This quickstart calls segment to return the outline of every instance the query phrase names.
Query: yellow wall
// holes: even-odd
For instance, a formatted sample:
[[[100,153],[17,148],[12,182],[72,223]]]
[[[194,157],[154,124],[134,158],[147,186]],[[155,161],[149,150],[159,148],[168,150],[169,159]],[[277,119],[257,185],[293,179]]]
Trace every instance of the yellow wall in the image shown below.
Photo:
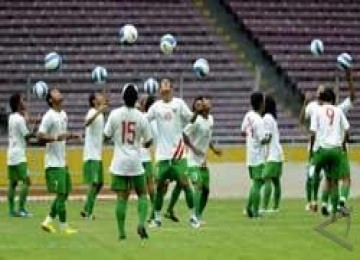
[[[34,184],[43,184],[44,179],[43,160],[43,154],[44,150],[41,148],[30,148],[27,153],[28,163],[32,178]],[[68,164],[71,171],[72,177],[74,184],[80,184],[82,179],[82,149],[78,147],[69,147],[68,149],[67,156]],[[217,157],[211,153],[209,153],[209,161],[218,163],[229,162],[245,162],[245,147],[242,145],[240,146],[223,147],[223,157]],[[307,155],[307,150],[306,145],[283,145],[284,149],[286,161],[293,162],[302,162],[306,161]],[[0,151],[0,187],[6,184],[7,177],[6,164],[6,149],[2,148]],[[112,149],[108,146],[104,152],[104,158],[103,156],[105,171],[105,179],[108,183],[109,177],[107,173],[107,169],[111,159],[112,153]],[[349,158],[353,161],[359,163],[360,161],[360,146],[356,145],[349,148]]]

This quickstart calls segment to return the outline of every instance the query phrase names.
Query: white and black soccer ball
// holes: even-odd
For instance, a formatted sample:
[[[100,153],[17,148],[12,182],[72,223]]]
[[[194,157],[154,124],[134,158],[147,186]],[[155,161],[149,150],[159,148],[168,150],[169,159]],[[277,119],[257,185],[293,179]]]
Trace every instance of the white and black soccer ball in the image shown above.
[[[342,70],[344,70],[348,69],[352,67],[353,59],[348,53],[341,53],[337,58],[337,67]]]
[[[108,72],[107,71],[104,67],[98,66],[96,66],[93,70],[91,75],[92,79],[93,82],[97,84],[102,84],[106,82],[108,76]]]
[[[322,55],[324,52],[324,46],[323,42],[319,39],[316,39],[312,40],[312,41],[310,45],[310,50],[313,55],[318,56]]]
[[[160,42],[160,49],[163,54],[169,55],[173,53],[175,48],[176,48],[177,44],[177,42],[174,36],[170,34],[166,34],[162,36]]]
[[[32,92],[37,98],[41,99],[45,98],[48,92],[48,88],[47,84],[43,81],[39,81],[35,83],[32,88]]]
[[[144,83],[144,92],[150,94],[154,94],[158,91],[159,87],[159,85],[158,81],[153,78],[148,78]]]
[[[120,44],[134,44],[136,41],[138,37],[138,32],[135,26],[131,24],[125,24],[119,31]]]
[[[203,58],[200,58],[196,60],[193,65],[193,70],[198,78],[203,78],[207,76],[209,74],[210,70],[209,64],[207,60]]]
[[[48,71],[56,71],[61,67],[62,63],[62,58],[59,54],[55,52],[50,52],[52,53],[48,53],[45,57],[44,62],[45,69]]]

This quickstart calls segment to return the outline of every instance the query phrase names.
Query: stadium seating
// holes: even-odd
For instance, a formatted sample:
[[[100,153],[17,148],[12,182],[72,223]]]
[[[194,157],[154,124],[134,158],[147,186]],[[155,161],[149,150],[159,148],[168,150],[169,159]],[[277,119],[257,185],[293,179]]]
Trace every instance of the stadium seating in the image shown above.
[[[359,37],[360,29],[359,25],[360,3],[348,0],[342,1],[325,0],[321,1],[301,0],[303,1],[289,0],[285,1],[267,0],[231,0],[223,2],[236,17],[241,24],[245,26],[254,40],[258,42],[265,52],[269,54],[279,67],[283,68],[302,91],[314,91],[318,83],[322,82],[329,86],[334,86],[335,77],[339,77],[341,99],[347,95],[347,85],[343,76],[336,67],[336,56],[343,52],[349,52],[357,62],[360,57]],[[353,138],[358,140],[360,135],[359,105],[349,112]],[[310,41],[315,38],[320,38],[324,42],[325,54],[319,57],[314,57],[310,52]],[[355,62],[354,73],[355,83],[360,75],[358,71],[359,66]]]
[[[254,77],[215,33],[215,28],[203,17],[190,0],[180,1],[123,1],[107,0],[97,1],[85,0],[81,1],[67,0],[36,0],[32,1],[0,1],[0,60],[1,64],[0,79],[0,102],[5,105],[9,96],[14,91],[29,91],[30,86],[38,80],[44,80],[51,87],[58,86],[65,94],[65,108],[68,112],[70,129],[83,131],[82,126],[83,118],[87,108],[87,93],[103,88],[91,83],[90,78],[92,68],[97,65],[106,66],[110,75],[105,89],[112,93],[111,102],[112,107],[120,104],[119,88],[123,83],[131,81],[141,84],[147,77],[154,76],[158,78],[165,76],[173,79],[178,89],[183,84],[183,96],[189,104],[195,95],[202,94],[209,95],[213,100],[213,112],[217,121],[214,133],[218,142],[228,144],[243,142],[239,133],[241,121],[248,106],[248,100],[254,84]],[[280,109],[279,117],[283,140],[292,141],[303,140],[304,136],[300,132],[296,125],[296,121],[284,109]],[[118,31],[121,25],[132,22],[139,29],[139,39],[134,46],[119,46]],[[43,61],[45,54],[54,50],[64,56],[64,63],[60,72],[50,73],[44,72]],[[178,48],[173,56],[165,56],[160,53],[159,42],[161,35],[170,32],[178,38]],[[209,60],[211,68],[210,76],[203,80],[197,80],[192,70],[192,62],[200,56]],[[30,96],[32,102],[28,106],[33,115],[41,115],[46,109],[45,102]],[[2,135],[2,144],[7,140]]]

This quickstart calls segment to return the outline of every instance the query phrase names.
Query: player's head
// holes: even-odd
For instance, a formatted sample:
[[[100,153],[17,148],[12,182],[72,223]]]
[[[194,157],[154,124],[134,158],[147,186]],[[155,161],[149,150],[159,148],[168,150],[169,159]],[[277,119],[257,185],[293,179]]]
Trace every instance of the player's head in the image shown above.
[[[253,92],[250,98],[251,102],[251,106],[253,110],[258,112],[261,113],[263,112],[264,106],[264,97],[262,93],[260,92]]]
[[[159,88],[161,98],[166,100],[171,99],[172,95],[173,85],[170,79],[166,78],[163,78],[160,82],[160,90]]]
[[[336,96],[334,90],[331,88],[327,88],[322,92],[321,92],[319,97],[319,101],[331,104],[335,104]]]
[[[54,108],[61,107],[63,100],[63,96],[61,92],[56,88],[53,88],[47,93],[46,97],[46,101],[49,106],[49,107]]]
[[[269,113],[270,114],[275,118],[277,118],[277,112],[276,103],[272,96],[267,95],[265,98],[265,102],[264,113],[265,114]]]
[[[105,102],[105,97],[101,94],[96,92],[92,92],[91,94],[90,92],[89,99],[89,106],[93,108],[96,108],[100,106],[101,105],[105,104],[106,100]]]
[[[201,113],[203,110],[203,96],[198,96],[194,99],[192,107],[192,111],[195,112]]]
[[[16,93],[12,95],[11,96],[9,102],[10,107],[12,112],[17,112],[25,110],[25,103],[23,95],[20,93]]]
[[[208,114],[210,112],[211,108],[211,103],[210,98],[205,96],[203,99],[203,108],[204,112]]]
[[[321,84],[319,84],[317,89],[316,94],[317,99],[319,99],[321,93],[325,90],[325,86]]]
[[[123,99],[126,107],[133,108],[134,108],[136,103],[138,99],[138,89],[136,85],[132,83],[127,83],[123,88],[122,93]]]

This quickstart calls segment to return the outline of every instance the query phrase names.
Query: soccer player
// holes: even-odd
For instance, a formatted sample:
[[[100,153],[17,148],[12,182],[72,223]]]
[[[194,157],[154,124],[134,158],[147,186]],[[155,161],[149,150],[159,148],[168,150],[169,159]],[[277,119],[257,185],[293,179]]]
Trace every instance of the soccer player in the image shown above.
[[[312,159],[310,155],[309,160],[309,169],[307,173],[306,184],[306,195],[307,201],[306,210],[317,211],[318,189],[319,191],[320,183],[321,179],[320,172],[315,172],[311,162]],[[303,108],[300,115],[300,123],[304,125],[307,121],[307,125],[310,127],[312,114],[316,111],[319,106],[318,100],[312,101],[310,102],[309,94],[307,94],[305,99]],[[352,75],[351,71],[349,68],[346,72],[346,78],[348,82],[349,88],[349,96],[341,103],[337,105],[345,114],[351,109],[355,100],[355,90],[353,86]],[[349,194],[350,180],[350,170],[349,163],[345,152],[342,164],[343,172],[349,172],[344,175],[344,179],[349,179],[344,181],[344,185],[342,191],[344,195],[343,198],[347,198]],[[313,147],[314,151],[311,151],[309,154],[315,155],[318,148],[317,140],[316,139]],[[324,91],[324,85],[319,85],[317,92],[317,100],[320,94]],[[323,204],[327,197],[327,192],[325,188],[322,195]]]
[[[200,225],[195,213],[193,191],[186,173],[187,167],[187,163],[185,157],[185,144],[183,138],[183,123],[194,120],[194,116],[182,99],[173,97],[173,85],[169,79],[162,79],[160,85],[160,95],[161,99],[155,102],[150,108],[146,116],[150,122],[155,120],[157,128],[156,159],[157,161],[157,172],[156,176],[157,184],[155,204],[155,219],[150,225],[154,227],[161,227],[161,211],[164,199],[166,182],[169,180],[174,180],[180,184],[185,193],[186,202],[190,212],[190,222],[192,227],[198,228]]]
[[[280,180],[282,173],[282,169],[284,157],[282,148],[280,143],[280,139],[278,125],[276,121],[277,116],[277,112],[275,100],[270,96],[265,96],[265,107],[263,120],[264,122],[264,127],[266,132],[271,134],[272,137],[269,144],[265,146],[266,151],[265,166],[263,171],[264,185],[264,193],[263,208],[264,212],[269,212],[278,211],[281,195],[281,184]],[[274,205],[272,209],[268,209],[269,204],[272,191],[272,183],[274,187]]]
[[[212,144],[212,133],[214,122],[212,115],[210,113],[211,107],[211,103],[209,99],[204,97],[199,101],[202,102],[200,108],[195,109],[201,113],[197,117],[194,123],[191,123],[186,126],[184,130],[184,140],[189,139],[185,142],[191,144],[202,153],[194,152],[194,149],[189,149],[188,160],[188,174],[195,188],[195,206],[198,219],[203,223],[202,218],[203,212],[207,204],[208,198],[210,191],[210,180],[209,169],[207,164],[206,155],[209,147],[216,155],[220,156],[223,153]]]
[[[49,109],[42,118],[38,132],[38,138],[40,143],[46,143],[45,154],[45,164],[46,184],[48,192],[57,194],[51,206],[50,212],[41,225],[43,230],[50,233],[55,233],[56,231],[52,223],[58,215],[60,224],[60,232],[66,235],[77,233],[77,230],[70,228],[67,222],[66,202],[72,187],[70,176],[66,161],[66,140],[75,139],[81,139],[80,135],[72,132],[68,132],[67,128],[68,122],[67,115],[63,108],[63,94],[57,89],[55,88],[50,90],[46,96],[46,101],[49,107]]]
[[[142,164],[145,171],[145,175],[147,187],[147,192],[150,198],[150,200],[152,207],[149,221],[151,222],[154,218],[155,211],[154,207],[155,201],[155,180],[153,170],[153,165],[151,157],[150,150],[146,148],[142,147],[141,148],[141,152]],[[151,95],[149,95],[141,98],[139,104],[139,110],[145,114],[145,116],[147,112],[152,105],[155,101],[155,97]],[[153,140],[153,146],[156,142],[155,140],[156,132],[156,127],[154,124],[150,124]]]
[[[247,216],[250,218],[255,218],[259,217],[259,208],[261,195],[260,192],[263,183],[262,174],[265,160],[264,151],[264,145],[270,142],[271,138],[271,134],[266,134],[265,131],[262,116],[264,109],[264,97],[262,93],[256,92],[250,96],[252,109],[247,112],[243,120],[241,128],[242,134],[246,136],[246,161],[249,171],[249,175],[252,182],[252,186],[250,190],[246,210]]]
[[[8,125],[9,143],[7,153],[8,177],[9,181],[8,188],[8,195],[9,217],[28,217],[32,215],[25,209],[30,183],[30,176],[27,167],[27,163],[25,151],[27,142],[30,138],[35,136],[33,132],[30,131],[27,125],[27,121],[29,121],[26,111],[26,107],[23,95],[17,92],[10,97],[10,107],[12,112],[9,117]],[[15,201],[16,189],[18,182],[22,183],[20,191],[19,202],[19,211],[15,211]]]
[[[145,223],[147,214],[147,202],[146,181],[140,155],[140,149],[143,144],[145,148],[150,147],[152,141],[151,130],[148,122],[144,115],[134,107],[138,98],[138,90],[136,85],[129,83],[123,87],[122,94],[125,105],[112,111],[111,112],[105,126],[104,133],[106,138],[113,138],[115,147],[110,169],[112,176],[111,188],[117,195],[116,215],[119,235],[119,240],[126,240],[125,221],[128,199],[131,189],[134,188],[138,198],[138,209],[139,223],[137,228],[137,232],[141,239],[147,239],[148,237],[145,227]]]
[[[311,134],[311,144],[309,148],[313,148],[316,138],[320,149],[313,156],[313,163],[317,169],[315,170],[321,169],[325,170],[326,181],[331,195],[332,209],[332,217],[336,213],[339,200],[339,193],[338,182],[341,177],[341,162],[343,158],[343,151],[342,146],[346,135],[350,127],[345,115],[339,107],[334,106],[335,98],[335,94],[332,89],[325,89],[319,96],[319,100],[322,104],[318,108],[312,116],[310,128]],[[315,150],[310,149],[311,152]]]
[[[89,185],[89,187],[84,208],[81,212],[82,217],[90,219],[94,219],[93,211],[97,195],[99,194],[103,185],[103,175],[102,152],[103,145],[104,113],[107,108],[106,101],[102,94],[94,92],[90,94],[89,99],[90,110],[88,112],[85,118],[85,138],[83,158],[84,162],[83,169],[83,174],[84,182]]]

